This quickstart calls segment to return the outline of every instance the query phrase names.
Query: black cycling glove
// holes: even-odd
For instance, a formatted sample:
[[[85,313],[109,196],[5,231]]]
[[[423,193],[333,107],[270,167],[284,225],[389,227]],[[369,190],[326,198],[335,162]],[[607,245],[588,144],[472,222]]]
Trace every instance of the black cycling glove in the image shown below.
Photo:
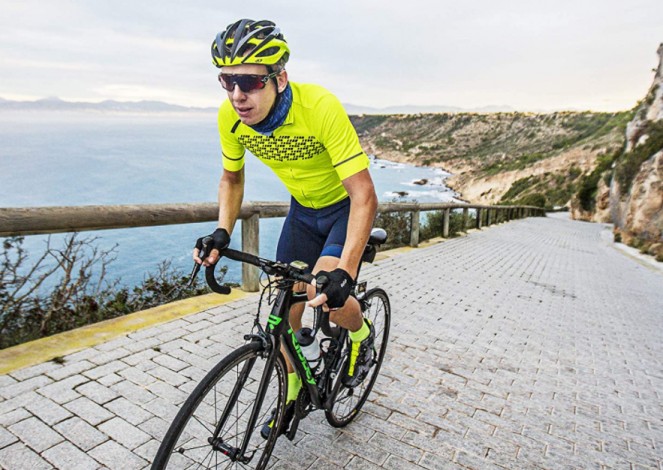
[[[354,281],[350,275],[345,270],[338,268],[331,272],[321,271],[316,274],[316,281],[320,282],[324,281],[321,292],[327,295],[327,306],[330,308],[340,308],[344,305],[351,293]]]
[[[200,237],[196,242],[195,246],[199,251],[199,257],[202,259],[206,258],[211,252],[214,249],[221,251],[229,246],[230,242],[230,236],[226,229],[221,228],[217,228],[212,234],[204,237]],[[203,239],[209,239],[205,252],[203,257]]]

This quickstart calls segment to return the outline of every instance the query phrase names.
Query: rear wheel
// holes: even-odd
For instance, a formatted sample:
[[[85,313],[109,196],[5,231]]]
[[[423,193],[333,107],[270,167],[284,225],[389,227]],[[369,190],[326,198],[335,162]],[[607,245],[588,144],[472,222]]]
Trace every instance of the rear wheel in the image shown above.
[[[257,401],[259,386],[263,378],[269,357],[263,356],[261,343],[254,342],[241,347],[226,357],[207,374],[194,390],[182,407],[168,430],[152,465],[152,469],[217,468],[235,469],[240,468],[262,469],[277,464],[268,462],[278,435],[273,431],[266,440],[260,434],[260,429],[275,409],[275,428],[279,429],[285,406],[286,390],[286,370],[282,355],[278,354],[271,372],[265,379],[269,381],[264,398],[259,406],[255,425],[249,430],[249,418]],[[246,450],[242,456],[237,456],[248,431],[251,435]],[[225,415],[225,419],[215,439],[215,430]]]
[[[389,300],[385,291],[379,288],[368,290],[364,300],[361,300],[364,317],[371,321],[375,330],[374,353],[373,365],[367,376],[357,387],[349,388],[341,385],[331,410],[326,412],[326,418],[333,427],[344,427],[353,420],[366,401],[378,376],[386,351],[388,340],[391,314]],[[346,344],[344,354],[348,355],[349,344]]]

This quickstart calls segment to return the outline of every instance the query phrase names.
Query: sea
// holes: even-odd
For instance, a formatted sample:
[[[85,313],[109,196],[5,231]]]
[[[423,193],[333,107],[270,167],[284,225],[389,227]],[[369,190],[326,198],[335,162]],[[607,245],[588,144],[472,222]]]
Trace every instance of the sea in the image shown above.
[[[214,202],[222,169],[221,153],[215,115],[206,113],[158,114],[147,115],[85,112],[23,112],[0,112],[0,207],[27,207]],[[191,251],[196,238],[214,231],[215,222],[194,224],[83,232],[78,237],[94,238],[93,244],[100,250],[112,250],[114,259],[108,267],[106,278],[128,287],[138,284],[164,260],[169,260],[174,267],[188,274],[192,268]],[[372,156],[371,173],[380,201],[446,202],[454,200],[455,193],[445,186],[444,181],[450,175],[442,170],[390,162]],[[255,157],[249,156],[246,161],[245,201],[290,201],[289,194],[273,173]],[[260,256],[273,258],[283,218],[260,220]],[[25,236],[24,246],[30,255],[26,267],[44,251],[47,243],[56,248],[62,245],[65,234]],[[230,261],[225,281],[240,282],[240,264]],[[239,222],[230,247],[241,247]]]

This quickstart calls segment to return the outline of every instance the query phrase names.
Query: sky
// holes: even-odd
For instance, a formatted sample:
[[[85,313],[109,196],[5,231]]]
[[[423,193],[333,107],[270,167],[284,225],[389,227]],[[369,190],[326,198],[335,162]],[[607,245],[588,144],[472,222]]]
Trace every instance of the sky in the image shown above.
[[[69,101],[156,100],[188,106],[215,107],[224,99],[210,55],[210,45],[217,32],[239,18],[271,19],[282,29],[292,52],[287,69],[291,81],[316,83],[327,87],[345,103],[361,106],[443,105],[470,108],[502,104],[524,111],[577,110],[616,111],[630,109],[646,94],[658,63],[657,48],[663,40],[663,0],[408,0],[404,1],[346,0],[195,1],[141,0],[88,1],[42,0],[0,0],[0,98],[26,101],[55,96]]]

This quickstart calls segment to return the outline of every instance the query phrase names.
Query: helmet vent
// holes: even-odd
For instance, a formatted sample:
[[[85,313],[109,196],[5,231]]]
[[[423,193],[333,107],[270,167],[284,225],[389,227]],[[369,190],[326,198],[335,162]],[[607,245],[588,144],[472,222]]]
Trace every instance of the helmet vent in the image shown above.
[[[266,49],[265,49],[256,54],[256,57],[261,57],[270,56],[279,52],[279,48],[277,47],[271,47]]]

